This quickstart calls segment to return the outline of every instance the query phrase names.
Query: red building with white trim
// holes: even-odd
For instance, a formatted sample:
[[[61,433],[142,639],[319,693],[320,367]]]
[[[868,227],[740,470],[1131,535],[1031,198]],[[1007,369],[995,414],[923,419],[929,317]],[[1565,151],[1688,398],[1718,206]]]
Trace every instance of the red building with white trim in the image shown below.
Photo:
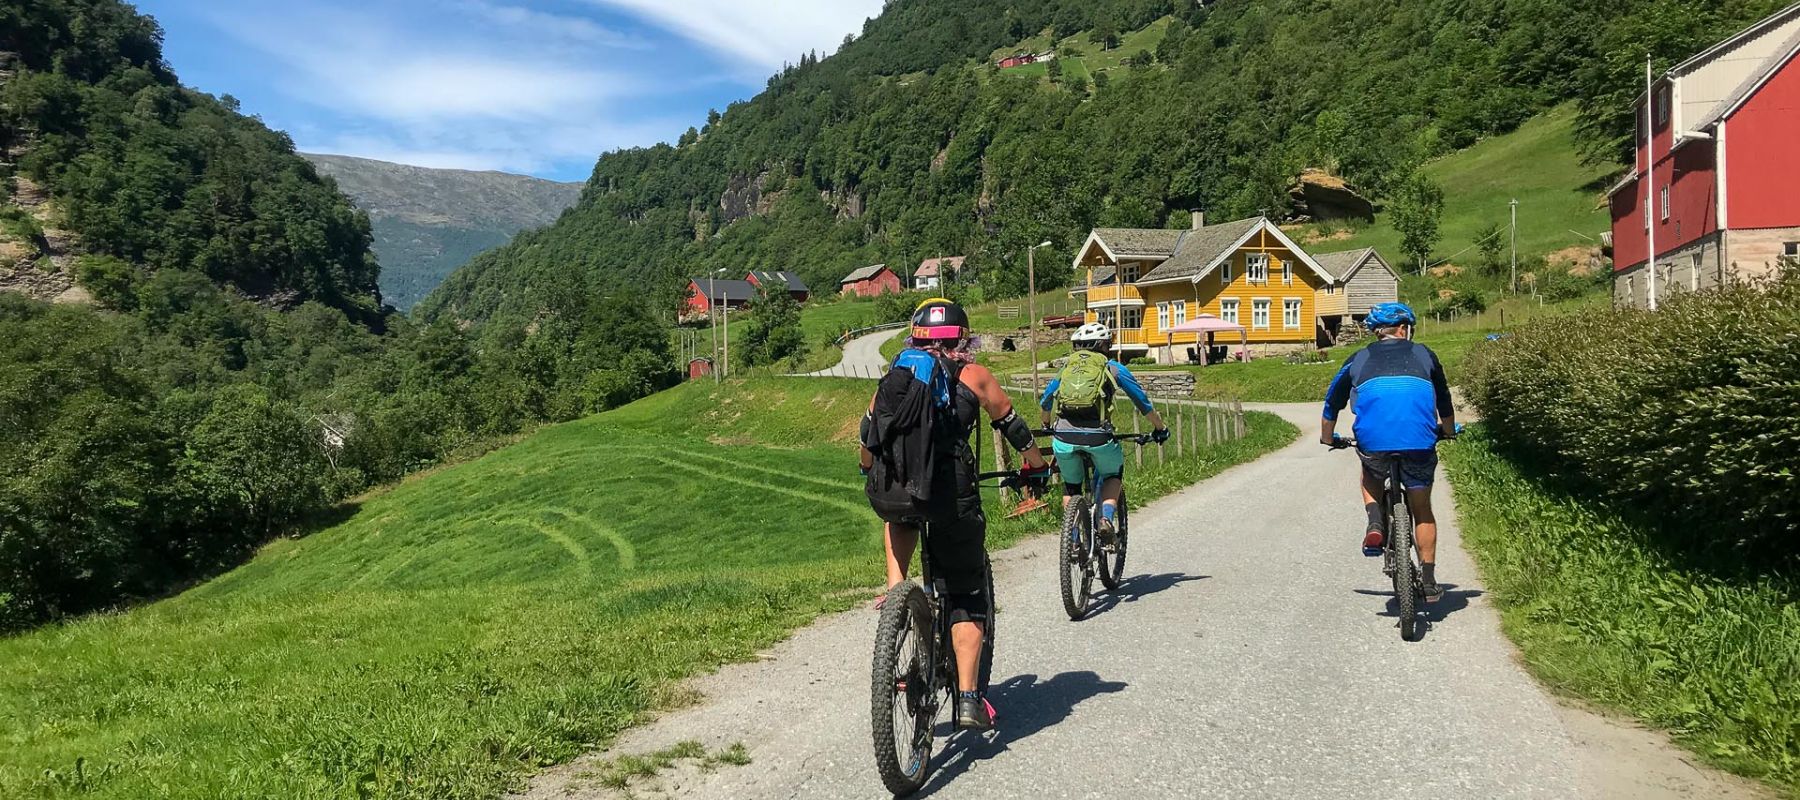
[[[1637,103],[1637,147],[1632,171],[1611,191],[1615,303],[1651,307],[1659,299],[1677,290],[1699,290],[1768,273],[1783,256],[1800,256],[1800,4],[1795,4],[1669,70],[1651,85],[1649,138],[1645,134],[1644,98]],[[1652,273],[1650,242],[1657,250]]]

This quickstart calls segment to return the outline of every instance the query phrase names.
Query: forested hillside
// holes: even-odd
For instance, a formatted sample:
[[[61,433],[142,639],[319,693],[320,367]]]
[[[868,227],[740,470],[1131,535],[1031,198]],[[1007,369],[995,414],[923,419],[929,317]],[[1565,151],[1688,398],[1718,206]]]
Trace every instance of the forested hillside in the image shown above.
[[[505,244],[519,231],[548,225],[577,199],[583,186],[499,172],[427,168],[338,155],[303,154],[321,173],[335,179],[342,190],[369,216],[373,227],[373,248],[381,263],[380,289],[386,302],[403,311],[408,310],[458,268],[480,252]]]
[[[0,0],[0,245],[0,287],[50,288],[65,304],[40,302],[46,291],[0,291],[0,631],[159,593],[227,566],[273,535],[296,530],[348,496],[549,419],[568,419],[641,397],[672,376],[669,337],[636,303],[585,292],[569,297],[535,333],[480,348],[453,326],[420,327],[379,306],[368,221],[279,134],[224,101],[182,87],[162,59],[157,24],[117,0]]]
[[[1178,0],[894,0],[834,57],[803,56],[753,100],[736,104],[671,144],[601,156],[580,205],[557,224],[476,259],[420,307],[427,316],[501,320],[510,328],[534,319],[570,273],[671,291],[682,273],[714,266],[798,269],[812,283],[830,286],[850,268],[869,263],[909,264],[938,253],[966,253],[986,292],[1016,293],[1024,282],[1021,247],[1049,237],[1056,249],[1039,257],[1040,280],[1053,281],[1090,226],[1185,224],[1188,209],[1205,209],[1216,219],[1283,210],[1292,177],[1308,165],[1331,170],[1380,199],[1413,178],[1421,163],[1571,100],[1578,104],[1580,143],[1593,158],[1612,158],[1630,128],[1630,97],[1647,49],[1669,63],[1781,5],[1783,0],[1631,0],[1605,5],[1577,0],[1224,0],[1204,5]],[[1047,69],[1001,71],[988,64],[989,54],[1027,39],[1081,34],[1103,43],[1171,16],[1158,43],[1091,77]]]

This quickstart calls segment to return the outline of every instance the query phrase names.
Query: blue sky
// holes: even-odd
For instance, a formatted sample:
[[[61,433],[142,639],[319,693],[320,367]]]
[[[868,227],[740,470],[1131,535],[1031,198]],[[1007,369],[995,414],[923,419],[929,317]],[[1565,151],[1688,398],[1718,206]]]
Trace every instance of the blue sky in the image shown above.
[[[768,75],[809,49],[831,51],[881,8],[879,0],[142,0],[138,9],[157,18],[165,30],[165,56],[186,84],[204,91],[238,97],[244,110],[289,133],[303,151],[339,153],[427,166],[511,171],[570,181],[586,180],[596,156],[609,149],[673,140],[688,127],[701,125],[707,112],[761,91]]]

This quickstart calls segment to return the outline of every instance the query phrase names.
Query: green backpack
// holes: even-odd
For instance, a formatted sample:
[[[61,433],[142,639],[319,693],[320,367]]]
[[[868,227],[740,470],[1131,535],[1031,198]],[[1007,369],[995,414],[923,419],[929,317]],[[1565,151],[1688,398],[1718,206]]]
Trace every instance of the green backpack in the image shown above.
[[[1087,420],[1109,421],[1113,396],[1116,392],[1116,381],[1108,365],[1108,359],[1104,354],[1093,351],[1077,351],[1071,355],[1058,376],[1059,384],[1054,397],[1054,409],[1060,417]]]

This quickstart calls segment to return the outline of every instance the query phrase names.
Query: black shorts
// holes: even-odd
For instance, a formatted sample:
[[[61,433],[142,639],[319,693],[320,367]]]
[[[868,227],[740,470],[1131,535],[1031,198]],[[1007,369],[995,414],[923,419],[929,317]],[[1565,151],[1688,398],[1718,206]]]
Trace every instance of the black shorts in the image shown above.
[[[1433,485],[1438,459],[1436,450],[1423,450],[1369,453],[1358,450],[1365,475],[1386,483],[1392,456],[1400,455],[1402,486],[1408,490],[1428,489]]]
[[[985,544],[986,522],[979,495],[958,499],[945,514],[929,516],[929,530],[924,541],[925,557],[930,560],[933,577],[943,581],[946,591],[946,603],[952,623],[985,620],[990,602],[988,595],[988,564]]]

